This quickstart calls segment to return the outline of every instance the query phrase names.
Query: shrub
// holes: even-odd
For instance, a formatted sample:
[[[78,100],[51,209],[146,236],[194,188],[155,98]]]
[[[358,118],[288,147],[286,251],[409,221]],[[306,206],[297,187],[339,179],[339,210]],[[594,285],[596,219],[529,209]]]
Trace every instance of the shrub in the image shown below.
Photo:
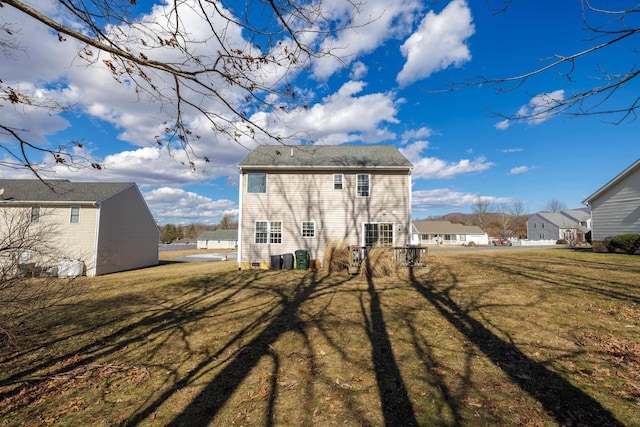
[[[640,246],[640,235],[636,234],[620,234],[610,238],[609,242],[610,252],[619,252],[629,254],[636,254]]]
[[[566,245],[567,243],[568,242],[564,239],[558,239],[556,242],[556,244],[561,245]]]
[[[610,238],[605,238],[604,240],[598,241],[593,241],[592,244],[592,250],[593,252],[604,253],[611,252],[610,242]]]
[[[363,262],[360,269],[360,275],[363,279],[384,278],[398,278],[398,273],[397,266],[394,257],[393,249],[389,247],[373,247],[368,252],[367,257]]]
[[[330,240],[325,248],[323,259],[323,264],[329,274],[337,273],[341,272],[348,271],[349,261],[349,254],[350,248],[346,241]]]

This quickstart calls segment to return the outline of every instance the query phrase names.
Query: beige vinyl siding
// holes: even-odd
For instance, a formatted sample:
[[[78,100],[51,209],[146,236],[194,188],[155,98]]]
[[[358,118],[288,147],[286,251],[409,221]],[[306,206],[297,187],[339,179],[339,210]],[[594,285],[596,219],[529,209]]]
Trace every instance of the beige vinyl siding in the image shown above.
[[[96,216],[97,210],[95,206],[87,205],[75,205],[80,207],[80,222],[76,224],[70,224],[70,205],[40,205],[40,220],[36,223],[32,223],[30,226],[44,231],[46,251],[38,262],[39,266],[56,266],[65,258],[81,260],[88,272],[94,263],[93,254],[95,239]],[[30,215],[31,206],[21,206],[17,207],[4,207],[2,214],[9,218],[15,218],[19,215]]]
[[[597,198],[591,201],[592,217],[592,240],[599,241],[611,236],[628,233],[640,234],[640,169],[637,169],[617,183]]]
[[[136,186],[133,185],[101,202],[99,218],[99,230],[97,246],[98,252],[95,269],[95,274],[97,275],[149,266],[158,264],[158,254],[159,232],[154,220]]]
[[[332,239],[345,240],[350,244],[363,244],[362,224],[366,222],[394,224],[395,245],[405,245],[409,243],[410,219],[408,171],[385,171],[372,169],[336,172],[336,170],[318,171],[285,171],[251,170],[251,173],[267,172],[267,192],[263,194],[246,193],[246,170],[241,180],[243,184],[242,197],[241,263],[261,262],[268,263],[271,255],[293,253],[297,250],[304,249],[309,251],[311,259],[321,260],[327,242]],[[281,244],[254,244],[255,221],[283,221],[283,238]],[[356,178],[358,174],[370,174],[370,197],[360,197],[356,195]],[[303,221],[313,221],[315,225],[315,238],[302,237],[302,225]],[[337,172],[343,174],[342,190],[334,190],[334,176]]]

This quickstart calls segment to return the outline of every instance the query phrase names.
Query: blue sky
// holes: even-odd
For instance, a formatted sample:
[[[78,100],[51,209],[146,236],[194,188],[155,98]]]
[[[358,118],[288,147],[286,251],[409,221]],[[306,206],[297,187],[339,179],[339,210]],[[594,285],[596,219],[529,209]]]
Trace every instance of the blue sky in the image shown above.
[[[500,78],[526,73],[546,63],[539,61],[557,54],[568,55],[598,43],[584,27],[579,0],[515,2],[502,14],[491,8],[502,2],[470,1],[368,0],[354,22],[375,21],[317,42],[340,47],[333,52],[343,59],[326,58],[312,62],[308,70],[288,76],[309,106],[295,109],[274,121],[273,111],[254,111],[254,120],[268,122],[274,132],[293,130],[305,133],[305,142],[324,144],[395,144],[413,163],[413,214],[416,219],[453,212],[469,212],[479,197],[497,203],[522,202],[529,213],[540,211],[553,198],[572,208],[640,157],[640,122],[629,120],[617,125],[604,122],[611,118],[558,116],[532,121],[509,122],[499,115],[512,116],[531,107],[540,94],[563,96],[598,85],[599,70],[624,73],[637,61],[633,39],[580,60],[571,80],[554,72],[534,76],[516,90],[499,93],[497,86],[479,85],[456,91],[441,91],[451,82],[463,82],[475,77]],[[268,140],[243,141],[244,148],[213,133],[201,117],[189,115],[190,124],[202,137],[197,148],[212,155],[211,163],[198,162],[196,173],[180,164],[181,153],[171,156],[153,143],[153,134],[168,113],[154,103],[138,97],[131,86],[116,83],[100,63],[89,68],[76,57],[78,46],[71,42],[62,43],[46,29],[5,6],[2,19],[20,29],[15,39],[22,48],[0,62],[0,79],[24,91],[49,96],[74,105],[73,110],[57,115],[35,109],[1,105],[4,122],[28,130],[29,139],[45,146],[80,140],[84,147],[82,154],[105,166],[102,171],[51,166],[47,176],[73,180],[136,181],[159,224],[218,223],[224,214],[238,212],[238,163],[256,143],[276,143]],[[632,81],[609,100],[608,108],[619,108],[640,94],[639,83]],[[324,2],[328,15],[342,13],[346,2]],[[55,3],[32,2],[51,16],[60,16]],[[0,168],[2,178],[29,177],[16,169]],[[201,23],[195,16],[190,24],[195,31]],[[634,6],[630,1],[619,1],[616,6]],[[6,136],[0,133],[0,142],[7,144]],[[155,13],[147,2],[146,14]]]

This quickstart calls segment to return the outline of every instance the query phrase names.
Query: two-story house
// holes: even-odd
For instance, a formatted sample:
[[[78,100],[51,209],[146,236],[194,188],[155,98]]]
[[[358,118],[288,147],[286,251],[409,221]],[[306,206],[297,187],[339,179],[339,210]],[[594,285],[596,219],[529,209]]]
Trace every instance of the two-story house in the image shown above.
[[[587,198],[582,202],[590,207],[592,213],[593,227],[593,236],[594,248],[598,247],[595,243],[600,242],[609,237],[621,234],[640,234],[640,158]]]
[[[151,213],[136,184],[131,182],[72,182],[67,180],[9,179],[0,179],[0,239],[12,238],[14,247],[25,242],[14,242],[20,233],[40,235],[43,239],[31,243],[28,249],[19,254],[25,263],[31,262],[38,267],[47,268],[58,266],[66,259],[78,261],[83,265],[84,274],[92,276],[139,268],[158,264],[159,230]],[[1,255],[7,255],[12,251],[6,250]]]
[[[377,245],[402,246],[410,244],[411,226],[411,177],[412,165],[394,146],[300,146],[264,145],[258,147],[239,163],[240,174],[239,187],[239,226],[238,263],[240,268],[269,268],[272,256],[307,250],[312,266],[319,267],[327,244],[331,239],[365,247]]]
[[[586,209],[571,209],[558,212],[539,212],[530,216],[527,222],[527,236],[528,240],[564,240],[568,242],[584,242],[586,233],[591,230],[591,217],[590,212]]]

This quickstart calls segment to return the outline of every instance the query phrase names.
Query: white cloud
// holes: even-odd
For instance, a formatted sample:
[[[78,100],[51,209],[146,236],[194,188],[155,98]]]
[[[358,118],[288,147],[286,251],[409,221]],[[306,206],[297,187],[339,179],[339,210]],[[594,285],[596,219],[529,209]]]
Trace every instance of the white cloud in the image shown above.
[[[453,0],[439,14],[429,11],[421,22],[419,27],[405,42],[401,47],[401,54],[408,59],[396,79],[402,87],[421,79],[427,78],[433,73],[445,69],[450,66],[459,67],[471,59],[471,54],[465,42],[475,31],[470,10],[465,0]]]
[[[525,119],[530,125],[537,125],[549,119],[553,114],[551,110],[559,105],[564,99],[564,90],[559,89],[552,92],[539,94],[533,97],[529,102],[529,103],[521,107],[516,114],[516,118],[520,118]]]
[[[158,223],[163,224],[171,223],[178,224],[203,223],[204,224],[217,224],[225,214],[237,215],[238,211],[237,205],[232,201],[224,199],[220,200],[215,200],[205,197],[193,192],[189,192],[181,189],[169,187],[160,187],[160,188],[147,192],[142,193],[144,198]]]
[[[511,123],[509,119],[505,119],[495,124],[494,127],[499,130],[504,130],[508,128],[509,128]]]
[[[420,127],[422,128],[405,131],[402,135],[402,144],[406,143],[411,140],[421,139],[430,137],[434,134],[433,130],[427,127]]]
[[[521,148],[507,148],[509,149],[504,149],[500,151],[503,153],[513,153],[525,151]]]
[[[510,174],[512,175],[525,173],[531,170],[532,169],[528,166],[518,166],[520,167],[515,167],[510,170]]]
[[[489,203],[513,203],[512,199],[503,197],[487,196],[481,196],[476,193],[462,192],[453,190],[446,188],[439,188],[441,189],[421,190],[412,192],[413,211],[426,213],[431,209],[457,209],[462,210],[474,206],[477,202],[480,199]]]
[[[259,112],[251,118],[272,133],[297,135],[299,139],[310,141],[319,144],[328,144],[333,145],[356,141],[368,143],[375,143],[392,139],[397,136],[386,128],[386,124],[395,124],[399,122],[396,116],[398,112],[398,105],[403,100],[395,98],[395,92],[362,94],[366,85],[363,81],[348,81],[335,92],[308,108],[299,107],[285,115],[275,112]],[[257,137],[252,139],[246,138],[243,142],[250,146],[256,140],[261,143],[271,143],[267,140],[261,140]]]
[[[328,37],[321,43],[320,48],[324,50],[331,50],[332,55],[321,57],[314,61],[314,74],[318,79],[325,80],[338,70],[354,61],[362,55],[372,52],[387,40],[405,36],[412,27],[415,13],[422,7],[420,1],[414,0],[398,0],[394,1],[382,0],[370,0],[358,3],[357,14],[349,16],[355,12],[351,2],[340,0],[331,0],[322,3],[324,15],[332,19],[337,19],[349,27],[335,35]]]
[[[414,167],[412,175],[415,179],[447,179],[464,174],[482,172],[494,166],[494,164],[488,161],[482,156],[472,160],[466,159],[459,160],[458,162],[450,162],[433,157],[421,157],[421,153],[427,146],[426,142],[420,141],[399,150],[413,163]]]
[[[359,80],[363,78],[367,73],[368,72],[368,68],[363,62],[359,61],[358,61],[353,64],[351,69],[350,78],[353,80]]]
[[[442,208],[460,208],[473,205],[478,200],[478,195],[474,193],[467,193],[450,190],[450,189],[444,188],[440,189],[413,191],[412,196],[413,210],[418,211],[425,211],[429,209]]]

